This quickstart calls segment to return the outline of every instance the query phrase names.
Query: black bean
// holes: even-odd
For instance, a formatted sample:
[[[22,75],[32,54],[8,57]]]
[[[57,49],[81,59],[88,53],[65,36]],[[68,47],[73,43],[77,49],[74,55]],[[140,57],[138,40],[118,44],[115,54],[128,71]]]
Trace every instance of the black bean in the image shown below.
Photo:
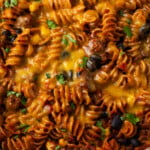
[[[96,63],[90,60],[88,60],[86,66],[89,70],[90,71],[92,72],[96,70],[97,69],[95,64]]]
[[[8,30],[6,30],[2,32],[2,35],[9,36],[11,36],[11,32]]]
[[[95,63],[97,69],[99,69],[101,66],[101,57],[98,55],[92,54],[94,55],[91,55],[89,59]]]
[[[61,54],[61,58],[64,59],[68,58],[70,55],[71,54],[67,51],[62,51]]]
[[[122,138],[118,138],[120,139],[117,139],[118,143],[122,145],[125,145],[126,146],[130,144],[130,143],[129,139]]]
[[[149,33],[150,35],[150,23],[148,23],[144,25],[139,29],[139,38],[141,39],[145,38]]]
[[[20,28],[15,28],[16,33],[18,34],[22,33],[22,29]]]
[[[122,117],[120,115],[116,115],[113,119],[111,125],[113,128],[118,129],[120,128],[123,122],[122,121],[120,117]]]
[[[62,74],[64,78],[64,80],[67,80],[68,79],[68,75],[66,71],[63,71]]]
[[[82,71],[78,71],[80,72],[77,72],[76,76],[77,74],[77,77],[80,77],[82,73]]]
[[[68,73],[68,77],[71,81],[73,78],[73,70],[69,70]]]
[[[86,67],[92,72],[100,68],[101,66],[101,57],[97,55],[93,54],[93,56],[92,54],[87,62]]]
[[[11,35],[13,36],[9,36],[8,39],[10,42],[14,42],[14,40],[15,40],[17,36],[15,35]]]
[[[140,145],[140,143],[137,139],[133,138],[129,140],[131,141],[130,142],[132,146],[136,147]]]

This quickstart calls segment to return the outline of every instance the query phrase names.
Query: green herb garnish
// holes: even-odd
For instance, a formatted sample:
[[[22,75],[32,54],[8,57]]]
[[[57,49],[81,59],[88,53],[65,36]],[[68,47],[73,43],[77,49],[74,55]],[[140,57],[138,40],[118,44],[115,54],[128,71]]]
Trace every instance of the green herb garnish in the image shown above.
[[[72,109],[75,109],[75,104],[72,102],[70,102],[70,105]]]
[[[18,135],[16,135],[12,138],[16,139],[20,136]]]
[[[67,37],[69,40],[70,41],[75,44],[77,44],[77,41],[76,40],[72,38],[73,37],[68,34],[66,34],[65,37]]]
[[[131,28],[127,26],[124,26],[123,29],[124,33],[129,37],[133,37],[132,36]]]
[[[10,2],[7,0],[4,2],[4,5],[6,8],[11,7],[13,7],[17,5],[18,3],[18,1],[16,0],[10,0]]]
[[[123,10],[119,10],[119,14],[120,16],[124,16],[124,11]]]
[[[125,54],[126,53],[122,51],[121,53],[120,51],[120,54],[121,56]]]
[[[67,130],[63,128],[59,130],[63,131],[61,132],[67,132]]]
[[[19,97],[23,94],[19,93],[14,94],[17,96],[15,97]]]
[[[61,146],[59,145],[58,144],[55,148],[55,150],[60,150]]]
[[[45,74],[48,79],[52,78],[51,77],[50,73],[47,73]]]
[[[26,105],[27,99],[27,98],[23,96],[21,99],[21,103],[24,105]]]
[[[127,23],[130,24],[131,24],[131,20],[129,19],[127,19]]]
[[[62,43],[67,46],[68,46],[69,42],[69,41],[75,44],[77,44],[77,42],[74,38],[73,39],[71,35],[67,34],[65,34],[62,39]]]
[[[54,21],[48,20],[47,19],[47,24],[50,29],[55,29],[57,26]]]
[[[58,81],[61,85],[62,83],[62,85],[66,83],[68,81],[65,81],[65,79],[62,73],[58,75],[56,75],[57,82]]]
[[[130,121],[133,125],[136,125],[139,121],[140,123],[140,119],[133,114],[130,113],[126,113],[125,116],[121,117],[121,120],[124,120],[122,121],[126,120]]]
[[[7,96],[14,95],[17,93],[14,91],[7,91]]]
[[[23,114],[27,113],[27,109],[25,108],[24,108],[20,110],[22,114],[23,112]]]
[[[20,124],[18,127],[18,129],[23,129],[24,134],[26,132],[27,132],[30,127],[28,124]]]
[[[9,1],[6,0],[4,3],[4,5],[6,8],[10,7],[10,5]]]
[[[67,46],[68,46],[69,42],[68,43],[68,39],[64,38],[63,37],[62,42],[63,44]]]
[[[10,52],[10,48],[5,48],[5,52],[8,53]]]
[[[21,95],[22,94],[14,91],[7,91],[7,96],[14,95],[17,97],[20,97]]]
[[[97,121],[96,124],[96,126],[100,128],[101,130],[101,135],[102,135],[101,139],[103,140],[105,135],[105,131],[106,132],[102,125],[102,121]]]
[[[82,63],[78,65],[82,68],[86,67],[86,66],[88,59],[88,57],[83,57],[82,59]]]

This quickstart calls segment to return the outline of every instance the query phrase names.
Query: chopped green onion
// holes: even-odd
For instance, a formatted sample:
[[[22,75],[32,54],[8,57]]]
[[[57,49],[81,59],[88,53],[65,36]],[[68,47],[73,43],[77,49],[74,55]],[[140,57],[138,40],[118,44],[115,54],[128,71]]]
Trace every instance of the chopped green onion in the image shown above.
[[[65,81],[65,79],[62,73],[58,75],[56,75],[57,82],[58,81],[61,85],[62,83],[62,85],[66,83],[68,81]]]
[[[50,73],[47,73],[45,74],[48,79],[52,78],[51,77]]]
[[[124,26],[123,29],[124,33],[129,37],[133,37],[132,36],[131,28],[127,26]]]
[[[78,65],[82,68],[86,67],[86,66],[88,59],[88,57],[83,57],[82,59],[82,63]]]
[[[125,116],[121,117],[121,120],[124,120],[122,121],[127,120],[130,122],[134,125],[136,125],[139,121],[140,123],[140,119],[133,114],[129,113],[126,113]]]
[[[55,29],[57,26],[54,21],[48,20],[47,19],[47,24],[50,29]]]

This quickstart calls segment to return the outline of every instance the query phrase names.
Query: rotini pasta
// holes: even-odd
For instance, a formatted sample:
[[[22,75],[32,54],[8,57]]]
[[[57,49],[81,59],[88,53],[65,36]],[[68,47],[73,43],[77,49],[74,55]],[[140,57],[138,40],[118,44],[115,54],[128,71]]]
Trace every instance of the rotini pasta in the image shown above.
[[[150,150],[150,0],[0,0],[0,150]]]

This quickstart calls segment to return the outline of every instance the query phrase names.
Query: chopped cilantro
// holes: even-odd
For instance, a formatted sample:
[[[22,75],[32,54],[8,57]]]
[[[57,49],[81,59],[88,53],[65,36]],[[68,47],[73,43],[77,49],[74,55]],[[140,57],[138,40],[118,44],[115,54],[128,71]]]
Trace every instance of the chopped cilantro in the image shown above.
[[[121,56],[125,54],[126,53],[122,51],[121,53],[120,51],[120,54]]]
[[[57,75],[56,76],[57,81],[61,84],[65,84],[67,81],[66,82],[64,76],[61,72],[61,74]]]
[[[75,104],[72,102],[70,102],[70,105],[72,109],[75,109]]]
[[[131,28],[127,26],[124,26],[123,30],[125,34],[129,37],[133,37],[132,36]]]
[[[75,44],[77,44],[77,42],[74,38],[73,39],[71,35],[67,34],[65,34],[62,39],[62,43],[67,46],[68,46],[69,42],[69,41]]]
[[[10,52],[10,48],[5,48],[5,52],[8,53]]]
[[[60,150],[61,146],[59,145],[58,144],[55,148],[55,150]]]
[[[10,5],[9,1],[6,0],[4,3],[4,5],[6,8],[10,7]]]
[[[52,78],[51,77],[50,73],[47,73],[45,74],[48,79]]]
[[[28,124],[20,124],[18,127],[18,129],[23,129],[24,134],[26,132],[27,132],[30,127]]]
[[[127,23],[130,24],[131,24],[131,20],[129,19],[127,19]]]
[[[23,112],[23,114],[27,113],[27,109],[25,108],[24,108],[20,110],[22,114]]]
[[[18,135],[16,135],[12,138],[16,139],[20,136]]]
[[[101,135],[102,135],[101,139],[103,140],[104,136],[105,136],[105,132],[106,132],[102,125],[102,121],[97,121],[96,124],[96,126],[100,128],[101,130]]]
[[[13,7],[17,5],[18,3],[18,1],[16,0],[10,0],[10,2],[7,0],[4,2],[4,5],[6,8],[11,7]]]
[[[82,68],[86,67],[86,66],[88,59],[88,57],[83,57],[82,59],[82,63],[78,65]]]
[[[17,93],[14,91],[7,91],[7,96],[14,95]]]
[[[63,38],[62,41],[63,44],[67,46],[68,46],[69,43],[67,39],[65,38]]]
[[[120,16],[124,16],[124,11],[123,10],[119,10],[119,14]]]
[[[20,97],[21,95],[22,94],[14,91],[7,91],[7,96],[14,95],[17,97]]]
[[[47,19],[47,24],[50,29],[55,29],[57,26],[54,21],[48,20]]]
[[[140,119],[133,114],[129,113],[126,113],[125,116],[121,117],[121,120],[126,120],[130,121],[133,125],[136,125],[139,121],[140,123]]]
[[[16,93],[16,95],[15,93],[16,97],[20,97],[21,95],[21,93]]]
[[[66,132],[68,131],[64,128],[60,129],[62,132]]]
[[[24,105],[26,105],[27,99],[27,98],[23,96],[21,99],[21,103]]]

